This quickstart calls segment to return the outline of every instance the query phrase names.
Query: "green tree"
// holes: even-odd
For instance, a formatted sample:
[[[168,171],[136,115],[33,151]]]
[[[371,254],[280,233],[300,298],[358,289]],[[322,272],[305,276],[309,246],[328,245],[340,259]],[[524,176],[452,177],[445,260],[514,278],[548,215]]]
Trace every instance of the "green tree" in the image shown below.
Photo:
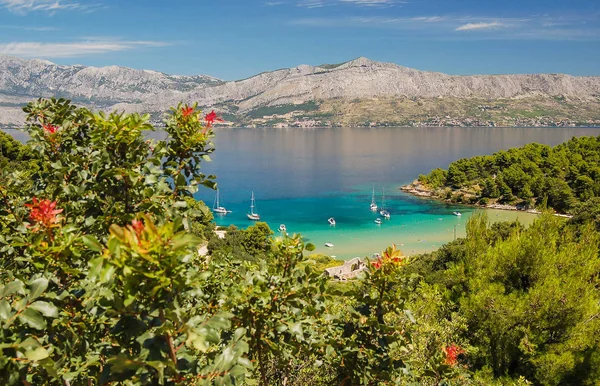
[[[447,177],[447,183],[454,188],[461,188],[467,181],[467,177],[465,173],[461,170],[460,170],[458,166],[454,164],[451,164],[448,170]]]

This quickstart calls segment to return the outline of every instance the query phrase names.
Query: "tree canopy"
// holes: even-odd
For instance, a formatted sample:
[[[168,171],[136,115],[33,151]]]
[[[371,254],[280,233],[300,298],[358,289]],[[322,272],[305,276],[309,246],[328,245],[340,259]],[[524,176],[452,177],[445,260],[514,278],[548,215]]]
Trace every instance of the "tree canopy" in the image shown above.
[[[475,194],[477,200],[497,200],[503,203],[521,202],[525,204],[546,205],[562,213],[570,213],[580,204],[592,198],[600,196],[600,137],[578,137],[554,147],[533,143],[520,148],[497,152],[491,155],[460,159],[450,164],[448,170],[436,169],[426,175],[419,176],[420,182],[435,190],[441,190],[445,188],[470,190]]]

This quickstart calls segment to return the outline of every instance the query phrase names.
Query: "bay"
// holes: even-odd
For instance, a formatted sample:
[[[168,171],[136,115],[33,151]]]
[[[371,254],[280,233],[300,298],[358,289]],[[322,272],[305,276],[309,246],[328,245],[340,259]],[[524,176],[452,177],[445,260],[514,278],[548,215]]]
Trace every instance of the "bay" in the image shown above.
[[[278,235],[279,224],[285,224],[289,233],[300,233],[317,247],[316,253],[325,253],[346,259],[358,256],[370,256],[395,242],[407,255],[434,250],[453,239],[464,235],[466,221],[474,212],[473,208],[442,203],[416,198],[399,191],[400,186],[437,167],[446,168],[452,161],[465,157],[488,154],[534,142],[555,145],[577,136],[600,136],[599,128],[392,128],[255,129],[217,128],[212,162],[203,165],[204,173],[217,175],[222,205],[233,212],[215,216],[216,223],[221,226],[235,225],[244,228],[253,223],[245,216],[249,210],[251,191],[256,195],[256,210]],[[369,210],[372,188],[375,187],[377,204],[381,205],[382,189],[392,218],[377,226],[374,221],[379,215]],[[534,220],[535,215],[518,212],[486,210],[491,221],[518,219],[526,224]],[[212,207],[216,192],[202,189],[196,196]],[[335,217],[336,225],[331,227],[326,220]],[[324,243],[333,243],[333,248],[324,247]],[[460,211],[462,216],[453,216],[453,211]]]

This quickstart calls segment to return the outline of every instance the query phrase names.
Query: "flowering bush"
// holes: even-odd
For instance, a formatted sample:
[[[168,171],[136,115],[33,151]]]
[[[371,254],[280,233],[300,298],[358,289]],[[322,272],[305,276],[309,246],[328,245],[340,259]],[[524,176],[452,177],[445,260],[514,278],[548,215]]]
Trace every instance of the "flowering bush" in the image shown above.
[[[207,384],[291,384],[297,370],[320,375],[320,383],[373,384],[396,382],[409,372],[405,362],[411,339],[408,327],[399,329],[398,317],[411,323],[415,320],[405,306],[409,278],[402,274],[407,259],[394,247],[388,248],[357,284],[344,293],[313,268],[302,252],[309,248],[299,235],[273,240],[267,224],[257,224],[243,240],[245,253],[257,256],[244,260],[227,252],[215,252],[215,259],[198,255],[206,233],[212,233],[211,214],[205,206],[192,198],[200,186],[215,187],[214,177],[203,174],[200,168],[214,150],[212,125],[221,120],[214,111],[203,115],[196,105],[180,105],[170,111],[165,120],[166,141],[147,140],[145,133],[154,130],[147,115],[116,113],[93,113],[62,99],[40,100],[26,106],[29,145],[43,167],[0,172],[0,314],[0,383],[8,385]],[[446,359],[455,362],[460,349],[450,345]]]

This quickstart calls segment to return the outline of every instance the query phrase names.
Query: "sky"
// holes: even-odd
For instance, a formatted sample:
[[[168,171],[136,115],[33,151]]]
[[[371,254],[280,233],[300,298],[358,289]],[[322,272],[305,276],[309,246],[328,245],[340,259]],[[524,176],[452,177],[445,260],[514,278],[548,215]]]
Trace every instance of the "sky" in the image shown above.
[[[576,75],[600,75],[600,0],[242,0],[184,1],[145,0],[0,0],[0,54],[29,58],[47,59],[59,64],[98,66],[117,65],[184,75],[205,74],[228,80],[242,79],[266,71],[306,64],[315,65],[341,63],[361,56],[423,70],[463,75],[473,74],[526,73],[566,73]]]

